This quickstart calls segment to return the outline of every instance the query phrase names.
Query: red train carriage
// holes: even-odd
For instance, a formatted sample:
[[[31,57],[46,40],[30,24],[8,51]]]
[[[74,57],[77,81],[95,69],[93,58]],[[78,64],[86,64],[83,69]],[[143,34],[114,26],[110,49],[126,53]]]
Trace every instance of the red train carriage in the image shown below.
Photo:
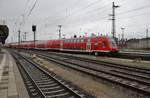
[[[29,48],[43,49],[56,50],[61,51],[65,51],[82,52],[98,53],[102,53],[114,52],[112,53],[118,52],[118,49],[116,44],[113,38],[102,36],[100,37],[95,37],[79,38],[73,38],[69,39],[55,40],[40,41],[36,41],[35,46],[34,48],[34,42],[32,41],[21,42],[19,47],[18,44],[19,43],[13,43],[12,42],[11,47],[16,48],[24,48],[31,49]]]
[[[72,51],[87,52],[95,52],[93,53],[102,52],[106,52],[104,53],[109,52],[118,52],[118,50],[117,46],[115,42],[112,38],[106,37],[91,37],[87,38],[80,38],[68,39],[64,39],[63,42],[63,46],[61,47],[59,47],[66,51]]]

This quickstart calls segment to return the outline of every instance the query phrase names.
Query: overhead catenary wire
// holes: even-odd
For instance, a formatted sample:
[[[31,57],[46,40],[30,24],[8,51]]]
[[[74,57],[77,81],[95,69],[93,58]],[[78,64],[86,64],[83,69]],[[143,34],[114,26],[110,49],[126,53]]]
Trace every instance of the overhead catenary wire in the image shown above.
[[[130,13],[135,11],[139,11],[147,8],[150,8],[150,5],[145,5],[147,6],[144,6],[136,8],[122,12],[118,13],[118,15],[122,15]]]
[[[82,10],[83,11],[84,9],[90,8],[91,6],[93,6],[94,4],[97,4],[97,2],[103,1],[102,0],[97,0],[81,8],[76,9],[70,13],[70,15],[74,15],[78,13],[80,14]],[[44,19],[53,18],[53,17],[48,17]],[[95,12],[95,10],[92,11]],[[64,12],[61,12],[64,13]],[[68,9],[69,9],[69,8]],[[66,11],[66,10],[65,10]],[[75,13],[76,12],[76,13]],[[54,18],[55,18],[55,17]]]
[[[37,0],[34,2],[34,3],[27,16],[28,18],[30,16],[37,3],[39,1]]]
[[[86,15],[86,13],[91,14],[91,17],[93,15],[92,13],[98,14],[98,13],[100,14],[101,13],[110,9],[111,8],[104,10],[105,7],[107,7],[107,5],[109,5],[109,4],[104,5],[104,6],[95,9],[97,9],[91,10],[89,11],[88,9],[87,11],[81,12],[82,10],[86,8],[90,8],[92,5],[97,4],[97,2],[99,2],[99,0],[97,0],[87,5],[88,5],[82,8],[77,9],[76,11],[79,11],[76,14],[74,10],[72,13],[70,14],[71,16],[76,16],[77,14],[79,17],[81,14],[85,14]],[[52,19],[53,22],[54,20],[63,20],[63,18],[60,17],[60,19]],[[95,12],[98,12],[98,13]],[[65,20],[65,17],[64,17]],[[73,17],[76,18],[76,17]],[[101,9],[99,10],[99,9]],[[102,12],[101,11],[102,10]],[[83,17],[85,17],[83,16]],[[101,0],[102,1],[102,0]],[[79,15],[78,14],[79,14]],[[89,16],[89,15],[88,15]],[[82,17],[82,16],[81,16]]]
[[[87,6],[88,7],[86,10],[86,11],[83,11],[81,12],[82,8],[84,8],[83,6],[82,8],[78,9],[78,12],[75,12],[73,10],[74,14],[72,16],[74,16],[72,19],[71,18],[68,24],[68,21],[67,21],[67,25],[70,25],[70,24],[75,24],[75,23],[78,23],[79,21],[77,21],[78,20],[78,16],[82,17],[83,20],[82,21],[82,23],[86,23],[86,21],[85,22],[83,21],[85,16],[86,17],[85,13],[86,14],[86,12],[88,13],[87,15],[87,21],[89,21],[89,20],[94,20],[94,19],[90,19],[90,16],[92,16],[93,15],[93,13],[95,14],[98,14],[98,13],[101,14],[102,13],[103,14],[103,11],[102,10],[104,10],[105,11],[105,8],[103,8],[99,10],[96,10],[94,11],[93,9],[90,9],[91,7],[89,7]],[[133,17],[132,17],[132,15],[131,16],[122,16],[125,15],[125,14],[128,15],[129,13],[136,12],[136,11],[140,11],[144,9],[146,9],[150,7],[144,7],[144,8],[142,8],[140,7],[141,9],[139,9],[139,7],[134,9],[128,10],[123,12],[119,12],[119,13],[117,13],[118,15],[117,15],[117,18],[119,18],[119,19],[134,18],[134,17],[142,16],[142,14],[141,15],[140,14],[138,15],[135,14],[135,15],[133,15]],[[46,25],[47,24],[48,25],[50,26],[50,25],[53,25],[54,24],[54,25],[60,23],[58,21],[63,21],[66,17],[64,16],[64,18],[61,18],[61,17],[56,19],[56,20],[54,16],[54,19],[53,18],[49,20],[49,23],[48,22],[46,24],[43,24]],[[104,17],[102,16],[99,17],[101,19],[95,18],[95,20],[100,21],[108,18],[108,16]],[[90,11],[92,12],[92,10],[93,10],[93,13],[88,13]],[[75,13],[77,17],[75,17]],[[89,20],[88,20],[88,17],[89,17]],[[136,9],[139,9],[139,10]],[[45,23],[42,21],[42,22]],[[32,11],[31,12],[32,13]],[[82,14],[82,13],[84,13]],[[122,17],[124,17],[122,18]],[[86,7],[86,6],[85,6]],[[149,14],[148,14],[149,15]],[[30,15],[29,15],[30,16]],[[80,15],[81,15],[81,16]],[[93,16],[94,17],[94,16]],[[65,24],[65,23],[64,24]]]

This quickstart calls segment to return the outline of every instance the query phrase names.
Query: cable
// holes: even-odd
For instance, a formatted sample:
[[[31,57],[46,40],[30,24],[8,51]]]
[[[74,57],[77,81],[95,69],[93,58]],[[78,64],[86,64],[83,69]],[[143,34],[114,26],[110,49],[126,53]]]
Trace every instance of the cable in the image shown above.
[[[142,10],[146,8],[150,8],[150,5],[146,5],[148,6],[144,6],[137,8],[133,9],[122,12],[118,13],[120,15],[126,14],[131,12],[138,11]]]
[[[90,6],[93,6],[94,4],[97,4],[97,2],[100,2],[99,0],[97,0],[87,5],[88,5],[82,8],[80,8],[76,10],[74,12],[72,12],[70,16],[74,15],[74,14],[76,11],[82,12],[80,10],[82,10],[90,7]],[[47,19],[47,18],[52,18],[52,17],[48,17],[46,18]],[[95,11],[93,11],[94,13]],[[102,0],[101,0],[102,1]],[[68,16],[69,17],[69,16]]]
[[[122,19],[134,18],[140,16],[146,15],[150,15],[150,12],[146,13],[145,13],[134,15],[132,15],[128,17],[122,17],[124,18],[119,17],[117,18]]]
[[[30,16],[32,12],[35,7],[35,5],[36,5],[38,0],[36,0],[29,12],[27,16],[28,18]]]

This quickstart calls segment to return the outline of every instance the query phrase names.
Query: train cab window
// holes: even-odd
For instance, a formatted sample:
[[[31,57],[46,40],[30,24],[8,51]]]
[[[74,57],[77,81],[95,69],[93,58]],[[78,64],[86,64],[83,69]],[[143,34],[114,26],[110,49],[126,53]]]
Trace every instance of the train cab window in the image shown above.
[[[110,38],[110,43],[111,47],[117,47],[117,45],[114,39],[112,38]]]

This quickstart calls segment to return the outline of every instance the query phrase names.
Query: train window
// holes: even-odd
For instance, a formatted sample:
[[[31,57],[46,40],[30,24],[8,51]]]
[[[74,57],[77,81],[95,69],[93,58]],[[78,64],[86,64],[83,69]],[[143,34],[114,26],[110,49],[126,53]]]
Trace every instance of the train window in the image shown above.
[[[79,42],[77,40],[76,38],[76,42]]]
[[[79,39],[79,42],[81,42],[81,39]]]
[[[81,39],[81,42],[84,42],[84,39]]]
[[[98,46],[98,42],[95,42],[94,45],[97,46]]]
[[[102,48],[106,48],[107,44],[106,42],[102,42]]]

